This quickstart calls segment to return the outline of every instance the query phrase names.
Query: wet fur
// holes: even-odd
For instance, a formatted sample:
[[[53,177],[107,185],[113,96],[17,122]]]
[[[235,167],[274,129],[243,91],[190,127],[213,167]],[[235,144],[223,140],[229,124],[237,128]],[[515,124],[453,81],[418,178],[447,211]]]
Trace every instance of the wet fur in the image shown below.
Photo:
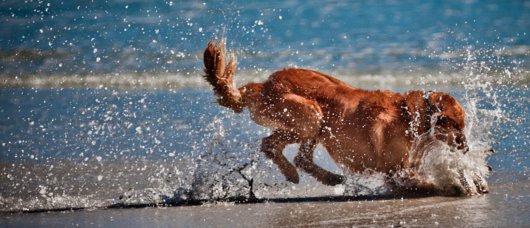
[[[313,163],[313,154],[317,144],[322,144],[335,162],[347,172],[359,172],[370,170],[391,174],[403,169],[412,169],[420,165],[421,153],[416,153],[416,157],[409,157],[415,139],[428,133],[431,137],[421,137],[428,140],[441,140],[456,150],[467,151],[467,144],[463,131],[465,127],[465,112],[457,101],[447,93],[415,91],[404,93],[397,93],[389,91],[370,91],[354,88],[332,77],[316,71],[304,69],[285,69],[275,72],[264,83],[251,83],[236,89],[232,78],[236,67],[235,57],[230,57],[228,63],[224,63],[224,42],[209,42],[204,54],[205,78],[212,86],[220,104],[238,113],[247,107],[253,121],[272,130],[272,134],[262,140],[261,151],[278,166],[283,175],[291,182],[298,183],[299,179],[296,167],[306,172],[326,185],[335,185],[343,182],[345,177],[325,170]],[[288,144],[299,143],[301,145],[292,165],[283,154],[283,150]]]

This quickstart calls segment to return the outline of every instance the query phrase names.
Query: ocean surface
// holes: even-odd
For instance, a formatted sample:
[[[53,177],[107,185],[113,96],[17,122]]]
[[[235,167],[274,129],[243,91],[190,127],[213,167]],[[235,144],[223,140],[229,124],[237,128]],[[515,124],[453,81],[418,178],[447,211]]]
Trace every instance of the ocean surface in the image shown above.
[[[526,1],[378,1],[345,2],[341,1],[273,1],[269,2],[225,1],[152,1],[132,0],[110,1],[26,1],[8,0],[0,2],[0,76],[48,75],[141,74],[191,74],[202,68],[199,62],[205,42],[213,38],[225,38],[230,48],[236,52],[242,70],[274,70],[287,66],[300,66],[332,71],[345,71],[351,74],[374,74],[398,72],[430,72],[459,70],[464,66],[456,64],[466,56],[466,51],[479,49],[487,53],[478,57],[487,61],[493,58],[500,62],[495,68],[515,67],[529,67],[530,33],[530,3]]]
[[[129,224],[118,217],[132,217],[135,225],[230,226],[249,226],[237,221],[238,216],[252,216],[263,226],[421,225],[524,226],[530,223],[529,95],[530,69],[530,1],[277,1],[267,2],[225,1],[206,2],[192,1],[22,1],[0,1],[0,198],[0,225],[94,225],[90,220],[104,226]],[[458,197],[389,197],[380,176],[363,173],[350,176],[348,184],[331,187],[322,185],[304,173],[299,185],[287,183],[275,166],[259,153],[260,140],[271,132],[253,123],[246,112],[239,115],[217,105],[211,89],[202,79],[202,52],[210,39],[225,39],[229,50],[237,56],[236,85],[266,79],[271,72],[286,67],[312,68],[333,75],[355,87],[403,92],[410,90],[433,90],[450,92],[464,107],[467,115],[467,135],[472,150],[466,155],[455,155],[442,148],[435,149],[426,168],[437,183],[451,177],[454,165],[471,168],[486,163],[494,170],[488,178],[491,193],[484,196]],[[317,147],[316,162],[330,171],[342,172],[321,147]],[[142,210],[118,208],[198,205],[208,206]],[[246,205],[232,204],[249,199],[272,202]],[[296,152],[297,145],[292,145],[284,152],[290,160]],[[492,146],[497,152],[491,155],[480,152]],[[82,209],[71,213],[52,212]],[[50,212],[36,214],[19,212]]]

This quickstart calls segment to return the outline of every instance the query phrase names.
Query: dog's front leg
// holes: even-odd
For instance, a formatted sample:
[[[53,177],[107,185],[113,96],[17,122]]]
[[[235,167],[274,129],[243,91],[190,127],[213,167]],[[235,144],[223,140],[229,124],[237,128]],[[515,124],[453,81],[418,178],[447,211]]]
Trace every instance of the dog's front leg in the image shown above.
[[[283,154],[283,149],[289,144],[296,142],[297,137],[293,134],[285,131],[280,130],[276,130],[273,134],[267,137],[262,140],[261,151],[270,159],[277,165],[281,172],[286,178],[289,181],[293,183],[299,183],[299,176],[296,169],[287,159]]]
[[[313,161],[313,154],[317,144],[315,139],[311,139],[300,145],[299,152],[295,158],[294,162],[297,167],[303,170],[315,178],[322,183],[328,185],[333,186],[344,182],[344,177],[340,175],[330,172],[316,165]]]

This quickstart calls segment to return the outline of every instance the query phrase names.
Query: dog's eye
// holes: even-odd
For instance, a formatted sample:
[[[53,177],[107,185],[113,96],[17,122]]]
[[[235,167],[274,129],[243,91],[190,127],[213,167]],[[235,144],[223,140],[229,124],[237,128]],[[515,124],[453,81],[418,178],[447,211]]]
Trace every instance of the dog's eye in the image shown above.
[[[454,121],[451,119],[446,117],[446,116],[442,116],[438,118],[436,124],[440,126],[448,127],[452,127],[456,129],[460,130],[460,126]]]

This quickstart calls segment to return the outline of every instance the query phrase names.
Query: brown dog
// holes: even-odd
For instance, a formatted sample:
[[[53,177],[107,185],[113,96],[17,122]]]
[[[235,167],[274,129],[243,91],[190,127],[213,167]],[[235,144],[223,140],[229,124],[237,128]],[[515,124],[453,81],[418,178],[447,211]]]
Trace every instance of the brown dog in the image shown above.
[[[409,154],[416,138],[429,132],[431,136],[429,140],[440,140],[448,144],[453,149],[465,152],[469,149],[463,132],[465,125],[465,112],[456,100],[447,93],[414,91],[402,94],[386,91],[368,91],[354,88],[332,77],[315,71],[302,69],[284,69],[273,73],[265,83],[250,83],[240,88],[234,88],[233,77],[236,67],[235,57],[230,56],[226,65],[224,61],[224,42],[209,42],[204,54],[205,78],[213,87],[218,99],[218,103],[239,113],[246,107],[249,111],[252,119],[258,124],[271,129],[273,133],[262,141],[261,151],[276,164],[288,180],[294,183],[300,182],[296,168],[283,156],[283,150],[288,144],[301,143],[300,149],[294,160],[295,165],[326,185],[335,185],[343,182],[345,177],[330,172],[316,165],[313,161],[313,153],[317,144],[322,144],[335,162],[350,172],[357,172],[369,169],[380,172],[391,174],[402,169],[418,166],[421,155],[411,159]]]

